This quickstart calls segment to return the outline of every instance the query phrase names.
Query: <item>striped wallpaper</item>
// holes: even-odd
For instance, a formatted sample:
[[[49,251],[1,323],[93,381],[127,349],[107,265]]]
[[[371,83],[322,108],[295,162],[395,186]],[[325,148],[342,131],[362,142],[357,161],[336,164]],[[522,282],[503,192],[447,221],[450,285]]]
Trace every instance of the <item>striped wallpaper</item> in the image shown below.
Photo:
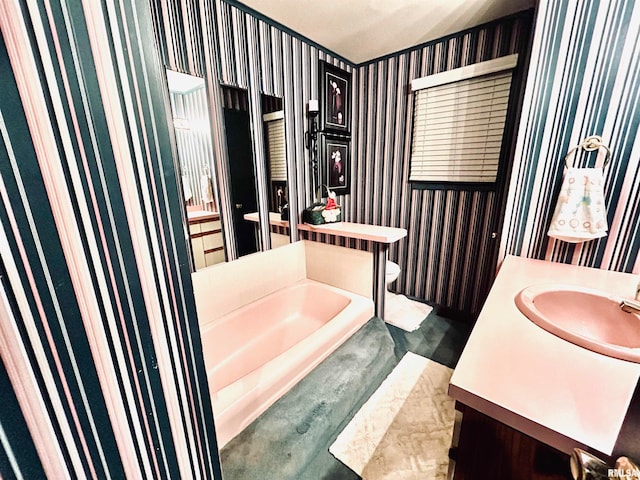
[[[354,136],[354,175],[357,179],[352,186],[347,216],[354,221],[406,228],[409,236],[390,248],[390,259],[398,263],[402,271],[394,287],[396,291],[428,301],[471,316],[479,312],[495,272],[495,254],[497,246],[491,235],[498,227],[501,192],[484,191],[416,190],[408,183],[414,97],[409,89],[412,79],[520,52],[519,66],[514,76],[514,84],[519,84],[518,73],[525,64],[532,13],[526,12],[482,27],[476,28],[358,67],[356,71],[356,112]],[[503,155],[509,152],[509,142],[507,138]]]
[[[2,359],[2,412],[0,416],[0,475],[4,478],[221,478],[212,415],[193,298],[185,236],[168,128],[164,72],[153,44],[153,29],[148,1],[27,2],[8,0],[0,2],[0,91],[0,281],[0,355]]]
[[[499,258],[509,254],[618,271],[640,273],[640,90],[640,2],[632,0],[593,1],[575,2],[568,0],[542,0],[539,5],[531,62],[518,137]],[[591,134],[601,135],[612,152],[611,163],[605,168],[605,201],[608,212],[609,235],[601,239],[575,245],[551,239],[546,235],[554,209],[563,173],[564,157],[569,148]]]
[[[401,265],[402,271],[395,290],[471,314],[478,313],[494,270],[495,241],[489,235],[497,229],[498,207],[493,192],[469,192],[412,190],[407,181],[413,99],[408,90],[409,83],[414,78],[526,50],[531,17],[529,13],[468,31],[356,68],[309,43],[223,0],[163,2],[152,2],[159,48],[166,66],[175,70],[207,76],[214,119],[214,148],[217,152],[223,222],[228,199],[227,172],[219,84],[248,89],[252,125],[260,123],[259,93],[280,96],[284,99],[288,168],[290,179],[291,218],[298,218],[299,212],[312,201],[310,161],[304,143],[306,105],[309,99],[318,97],[318,60],[324,60],[352,72],[352,154],[354,172],[350,195],[339,197],[346,220],[408,228],[409,237],[391,250],[391,258]],[[262,129],[253,129],[262,220],[266,218],[268,203]],[[486,258],[489,268],[475,268],[478,257]],[[210,55],[198,51],[209,45]],[[292,238],[298,238],[298,231],[293,225]],[[266,237],[264,221],[262,237]]]
[[[350,71],[349,64],[314,45],[276,27],[236,6],[221,0],[169,0],[165,2],[151,2],[157,41],[162,60],[167,68],[178,71],[206,77],[211,109],[214,148],[220,185],[221,213],[225,231],[232,235],[228,171],[220,84],[244,89],[248,91],[251,125],[262,125],[261,94],[282,97],[285,115],[287,156],[289,179],[290,215],[297,219],[301,210],[311,202],[310,180],[311,170],[308,153],[304,146],[304,133],[307,124],[306,107],[309,99],[318,98],[318,60],[324,60]],[[261,220],[261,238],[265,239],[262,248],[268,248],[269,231],[268,220],[268,191],[263,132],[262,128],[252,128]],[[228,259],[238,258],[234,247],[227,245]],[[299,237],[294,223],[291,234],[295,240]],[[346,204],[349,198],[341,198],[341,204]]]
[[[0,3],[0,89],[0,282],[0,353],[2,360],[3,409],[0,415],[0,470],[5,477],[94,478],[220,478],[213,422],[195,315],[184,228],[175,170],[164,67],[205,77],[213,131],[212,152],[219,181],[223,221],[231,217],[221,84],[248,90],[251,124],[261,125],[260,94],[283,97],[292,218],[312,200],[308,153],[304,148],[306,102],[318,96],[318,60],[324,60],[352,72],[352,152],[354,176],[350,195],[339,198],[347,220],[408,228],[409,236],[391,249],[391,256],[404,270],[396,285],[397,291],[465,312],[477,314],[493,274],[493,268],[477,268],[481,259],[492,259],[492,232],[501,230],[499,198],[507,193],[412,189],[407,180],[413,103],[408,84],[414,78],[526,50],[531,14],[518,15],[356,67],[325,50],[222,0],[116,0],[67,2],[6,0]],[[541,0],[509,189],[500,252],[624,271],[640,272],[640,144],[638,139],[640,71],[640,4],[627,0],[573,2]],[[548,240],[545,234],[562,173],[562,159],[567,149],[588,134],[602,134],[614,154],[606,173],[606,195],[611,231],[607,238],[576,247]],[[261,218],[266,219],[268,196],[263,148],[254,148],[260,177]],[[226,243],[230,259],[235,257],[234,245]],[[350,247],[369,248],[366,243],[348,242]],[[320,241],[345,242],[321,236]]]

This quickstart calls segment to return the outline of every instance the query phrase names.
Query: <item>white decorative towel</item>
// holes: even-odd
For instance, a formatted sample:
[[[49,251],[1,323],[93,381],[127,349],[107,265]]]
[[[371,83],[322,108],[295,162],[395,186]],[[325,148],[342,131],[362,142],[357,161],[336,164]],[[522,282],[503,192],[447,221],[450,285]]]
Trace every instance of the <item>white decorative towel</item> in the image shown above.
[[[187,202],[193,197],[193,194],[187,176],[183,175],[182,178],[182,182],[184,198],[184,201]]]
[[[213,195],[211,179],[208,175],[202,175],[200,180],[201,196],[201,201],[206,204],[207,203],[213,202]]]
[[[606,217],[603,188],[603,171],[602,167],[590,168],[581,168],[569,167],[565,173],[557,204],[548,233],[549,236],[570,243],[579,243],[606,236],[608,228]]]

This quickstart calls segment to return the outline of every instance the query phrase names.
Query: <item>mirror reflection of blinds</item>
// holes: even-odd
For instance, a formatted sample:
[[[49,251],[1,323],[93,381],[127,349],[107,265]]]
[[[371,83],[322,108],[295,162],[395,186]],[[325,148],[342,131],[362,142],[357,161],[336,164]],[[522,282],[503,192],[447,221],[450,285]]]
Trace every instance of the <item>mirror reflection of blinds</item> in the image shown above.
[[[423,89],[415,92],[415,102],[410,177],[411,181],[446,182],[495,182],[497,173],[512,76],[511,71],[497,73]]]
[[[285,133],[284,118],[273,120],[267,122],[267,142],[269,154],[270,169],[271,181],[287,181],[286,161],[285,138]]]

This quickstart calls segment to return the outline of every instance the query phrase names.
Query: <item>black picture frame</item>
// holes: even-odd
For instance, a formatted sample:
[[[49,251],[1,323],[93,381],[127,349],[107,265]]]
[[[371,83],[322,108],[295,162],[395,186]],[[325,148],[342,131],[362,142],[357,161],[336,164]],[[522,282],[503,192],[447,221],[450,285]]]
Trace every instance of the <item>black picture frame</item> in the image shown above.
[[[319,117],[321,131],[333,133],[350,136],[351,128],[351,73],[341,69],[324,61],[319,61],[320,83],[320,113]]]
[[[338,195],[348,194],[350,191],[351,175],[350,148],[350,139],[343,137],[338,137],[327,135],[322,135],[320,149],[320,162],[322,169],[322,183]],[[326,196],[326,190],[323,189],[323,196]]]
[[[282,208],[288,203],[287,194],[287,181],[271,181],[270,206],[270,212],[282,213]]]

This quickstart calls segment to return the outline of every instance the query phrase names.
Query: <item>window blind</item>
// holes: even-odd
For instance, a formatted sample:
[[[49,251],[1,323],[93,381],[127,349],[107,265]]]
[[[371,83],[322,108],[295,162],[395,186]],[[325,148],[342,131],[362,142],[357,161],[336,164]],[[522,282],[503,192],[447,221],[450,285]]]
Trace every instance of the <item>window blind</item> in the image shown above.
[[[286,157],[285,142],[285,133],[284,118],[278,118],[273,120],[267,121],[267,140],[269,159],[271,181],[287,181]]]
[[[498,168],[502,140],[508,105],[512,74],[510,70],[422,89],[415,92],[412,147],[410,171],[410,181],[441,182],[495,182]]]

